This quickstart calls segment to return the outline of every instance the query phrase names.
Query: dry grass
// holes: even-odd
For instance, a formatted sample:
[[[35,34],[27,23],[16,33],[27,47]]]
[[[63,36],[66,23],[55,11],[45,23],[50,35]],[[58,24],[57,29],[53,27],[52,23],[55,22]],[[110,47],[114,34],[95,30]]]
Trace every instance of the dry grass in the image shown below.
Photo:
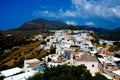
[[[0,66],[1,64],[0,69],[2,65],[4,65],[13,66],[14,64],[14,62],[18,62],[20,59],[21,58],[23,57],[27,59],[28,58],[39,58],[41,56],[45,55],[47,51],[43,50],[39,53],[35,53],[37,52],[35,51],[40,44],[39,40],[38,42],[36,42],[26,45],[20,46],[18,50],[12,51],[11,51],[9,55],[8,53],[8,56],[2,60],[0,62]]]

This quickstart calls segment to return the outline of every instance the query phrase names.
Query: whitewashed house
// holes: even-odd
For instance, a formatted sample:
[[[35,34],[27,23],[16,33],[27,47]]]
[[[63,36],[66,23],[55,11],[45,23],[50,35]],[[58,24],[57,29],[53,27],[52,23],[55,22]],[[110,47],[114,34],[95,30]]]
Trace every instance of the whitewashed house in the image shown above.
[[[112,41],[104,40],[100,40],[99,42],[102,46],[105,42],[106,45],[114,45],[112,44],[116,41]]]
[[[58,59],[58,55],[54,54],[51,54],[47,56],[52,60],[55,61],[59,60]]]
[[[24,71],[24,70],[18,67],[14,67],[16,68],[13,68],[1,71],[1,76],[8,77],[16,74]]]
[[[33,68],[38,67],[36,66],[40,65],[40,61],[37,59],[28,59],[30,60],[25,60],[24,63],[24,71],[26,72],[33,71]]]
[[[14,75],[3,79],[6,80],[26,80],[30,77],[35,75],[37,73],[33,72],[25,72],[27,73],[23,73],[15,75]]]
[[[89,49],[89,45],[87,44],[81,44],[80,47],[81,50],[84,51],[91,51]]]
[[[89,71],[90,69],[90,73],[93,75],[95,75],[96,72],[100,72],[99,71],[98,63],[95,57],[90,55],[88,54],[90,53],[79,53],[75,55],[75,59],[73,59],[73,65],[78,66],[82,64],[86,66]],[[71,56],[71,58],[72,58],[72,57]]]
[[[118,70],[112,71],[112,77],[116,80],[120,80],[120,69]]]

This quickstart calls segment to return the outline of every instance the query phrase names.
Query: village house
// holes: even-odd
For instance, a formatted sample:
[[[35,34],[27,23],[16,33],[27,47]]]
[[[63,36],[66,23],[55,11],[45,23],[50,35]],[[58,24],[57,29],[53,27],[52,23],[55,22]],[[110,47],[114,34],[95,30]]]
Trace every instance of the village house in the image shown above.
[[[73,53],[73,57],[70,58],[74,58],[71,60],[72,61],[72,65],[79,66],[79,65],[82,65],[82,64],[86,66],[88,70],[90,70],[90,71],[92,75],[95,75],[96,72],[99,72],[99,67],[98,67],[98,63],[96,59],[94,56],[91,56],[89,53],[86,53],[86,52],[79,52],[79,53],[75,53],[75,54]],[[73,60],[73,61],[72,61]]]
[[[36,71],[38,70],[35,70],[36,68],[40,66],[40,64],[43,64],[45,62],[41,62],[37,59],[28,59],[30,60],[25,60],[24,63],[24,67],[23,67],[25,72]]]
[[[44,57],[42,61],[40,61],[37,59],[32,59],[26,60],[24,61],[24,65],[23,69],[18,69],[16,73],[20,72],[20,71],[24,71],[26,72],[15,76],[12,75],[16,74],[11,72],[8,76],[7,73],[3,71],[2,70],[1,75],[6,77],[6,79],[4,80],[11,80],[13,77],[13,80],[18,79],[18,78],[16,77],[21,76],[19,79],[24,77],[24,79],[27,79],[29,75],[30,76],[31,76],[35,73],[33,72],[43,71],[44,68],[40,65],[44,63],[45,64],[49,67],[61,65],[67,64],[65,65],[75,65],[73,66],[85,65],[92,75],[95,75],[96,72],[100,72],[104,73],[104,75],[109,77],[110,76],[117,80],[120,80],[120,71],[118,68],[117,62],[120,61],[120,59],[117,58],[113,56],[109,55],[105,48],[96,48],[96,47],[93,43],[92,45],[91,39],[93,39],[93,37],[89,34],[94,32],[90,31],[92,32],[85,30],[74,30],[76,31],[68,30],[54,30],[55,34],[51,36],[46,37],[43,42],[44,43],[45,41],[45,44],[40,44],[40,46],[36,49],[41,50],[39,49],[50,50],[52,46],[53,47],[57,50],[55,50],[56,53],[54,54],[52,53]],[[100,44],[113,45],[113,42],[115,41],[100,40],[99,42]],[[39,39],[38,40],[42,39],[42,36],[40,35],[36,36],[35,35],[35,39]],[[28,76],[24,76],[24,75],[28,75]],[[30,75],[27,74],[29,73]]]
[[[120,70],[114,70],[116,71],[112,71],[112,77],[116,80],[120,80]]]
[[[27,73],[23,73],[15,75],[5,78],[3,79],[6,80],[26,80],[30,77],[35,75],[37,73],[35,72],[25,72]]]
[[[1,76],[6,77],[8,77],[16,74],[24,71],[22,68],[16,67],[14,68],[13,68],[6,70],[1,71]]]
[[[107,45],[114,45],[112,44],[116,41],[111,41],[105,40],[101,40],[98,42],[102,45],[106,44]]]

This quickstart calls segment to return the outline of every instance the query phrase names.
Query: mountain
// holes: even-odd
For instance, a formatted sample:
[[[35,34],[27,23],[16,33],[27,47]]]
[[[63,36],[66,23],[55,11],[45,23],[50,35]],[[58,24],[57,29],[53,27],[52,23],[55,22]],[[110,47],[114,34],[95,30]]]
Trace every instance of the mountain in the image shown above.
[[[109,38],[113,40],[119,40],[120,42],[120,27],[119,27],[115,29],[114,29],[109,32]]]
[[[80,25],[78,26],[68,25],[63,22],[58,20],[53,20],[55,21],[47,20],[42,18],[38,18],[40,19],[37,19],[30,21],[24,23],[19,29],[26,30],[32,29],[32,30],[36,29],[35,30],[39,29],[42,30],[57,29],[65,29],[80,30],[84,30],[82,29],[87,30],[91,30],[95,32],[98,36],[100,38],[110,40],[120,40],[120,28],[117,28],[112,30],[108,30],[103,28],[99,28],[87,25]]]
[[[64,26],[65,26],[67,25],[63,22],[58,20],[52,21],[40,18],[38,19],[37,19],[27,22],[26,22],[18,29],[58,29]]]
[[[97,28],[93,27],[92,30],[93,31],[99,36],[97,37],[108,40],[120,41],[120,27],[112,30],[109,30],[101,28]]]
[[[81,26],[76,26],[79,27],[81,29],[87,30],[91,30],[95,32],[96,34],[96,36],[97,34],[99,38],[109,40],[120,41],[120,27],[116,28],[117,29],[110,30],[102,28],[93,27],[85,25]]]

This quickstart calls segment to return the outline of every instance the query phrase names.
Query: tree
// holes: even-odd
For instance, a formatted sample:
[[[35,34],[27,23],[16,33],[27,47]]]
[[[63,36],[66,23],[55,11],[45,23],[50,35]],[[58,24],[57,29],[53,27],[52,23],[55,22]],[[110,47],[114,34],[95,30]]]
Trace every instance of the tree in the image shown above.
[[[99,73],[96,73],[94,77],[93,76],[93,80],[110,80],[108,79],[103,75]]]
[[[50,50],[50,54],[55,54],[56,52],[56,48],[55,47],[51,47]]]
[[[114,57],[120,58],[120,54],[116,54],[118,53],[114,54]]]
[[[108,51],[110,52],[114,52],[119,50],[120,49],[116,46],[113,45],[109,46]]]
[[[117,41],[113,43],[115,45],[119,47],[120,49],[120,42]]]
[[[51,58],[48,58],[48,62],[52,61],[51,60]]]
[[[27,80],[109,80],[107,78],[99,73],[96,73],[96,75],[92,77],[92,76],[88,69],[84,66],[86,65],[74,66],[60,65],[56,66],[58,67],[52,66],[54,67],[46,67],[45,71],[44,69],[44,74],[39,73],[36,75],[32,77],[29,77],[31,78]]]
[[[27,79],[30,80],[43,80],[43,75],[40,73],[38,73],[33,76]]]
[[[99,40],[98,36],[93,33],[89,34],[93,37],[95,38],[92,40],[91,39],[92,44],[96,44],[94,43],[99,44]]]
[[[44,41],[41,41],[41,45],[42,44],[46,45],[46,41],[42,40]]]
[[[105,48],[107,44],[108,43],[103,43],[103,47]]]

